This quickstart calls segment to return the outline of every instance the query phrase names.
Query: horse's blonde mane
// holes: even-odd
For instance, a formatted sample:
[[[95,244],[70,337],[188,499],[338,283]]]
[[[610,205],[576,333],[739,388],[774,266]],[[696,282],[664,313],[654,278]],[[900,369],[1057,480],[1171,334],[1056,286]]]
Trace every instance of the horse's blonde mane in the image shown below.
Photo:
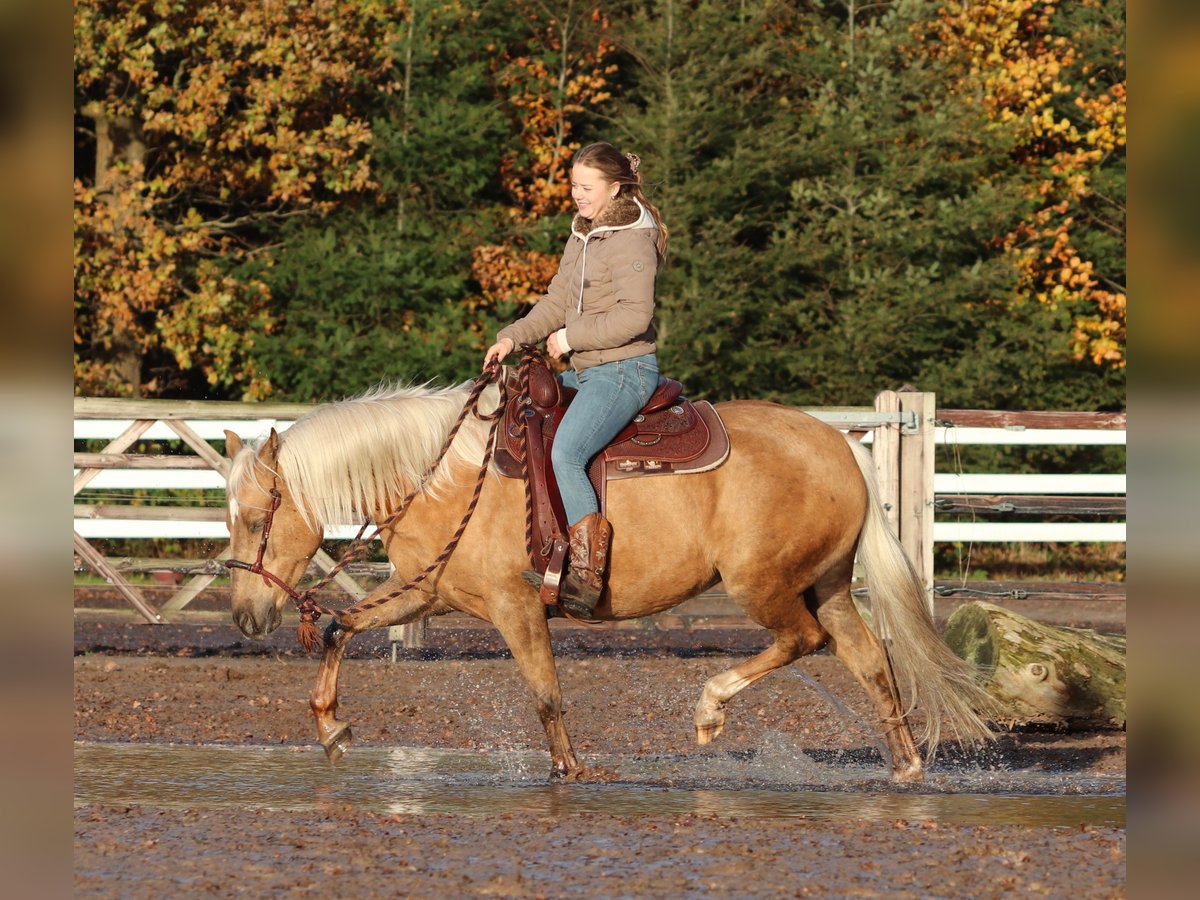
[[[455,387],[405,386],[384,383],[357,397],[316,407],[280,435],[278,466],[307,524],[317,530],[329,525],[358,523],[396,503],[426,477],[426,472],[435,459],[469,395],[471,381]],[[469,413],[442,463],[421,490],[432,495],[453,482],[453,465],[460,462],[477,468],[483,460],[489,424]],[[265,490],[253,463],[257,450],[247,446],[234,458],[228,479],[231,516],[237,518],[237,494],[250,478]],[[485,391],[479,408],[486,412],[495,407],[499,392],[494,384]]]

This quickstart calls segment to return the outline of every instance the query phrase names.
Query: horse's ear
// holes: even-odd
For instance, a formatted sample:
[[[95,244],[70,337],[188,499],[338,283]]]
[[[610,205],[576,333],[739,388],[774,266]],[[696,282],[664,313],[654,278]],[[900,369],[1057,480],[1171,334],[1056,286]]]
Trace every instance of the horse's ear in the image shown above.
[[[225,448],[227,456],[232,460],[243,447],[243,442],[238,435],[229,430],[224,431],[226,441]]]
[[[259,462],[272,470],[276,467],[279,445],[279,436],[275,428],[272,428],[269,436],[260,449],[258,455]]]

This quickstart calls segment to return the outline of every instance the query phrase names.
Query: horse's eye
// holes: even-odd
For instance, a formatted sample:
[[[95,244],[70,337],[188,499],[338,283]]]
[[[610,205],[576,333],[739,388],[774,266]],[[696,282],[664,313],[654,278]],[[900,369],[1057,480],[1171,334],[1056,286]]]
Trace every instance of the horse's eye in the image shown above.
[[[261,532],[265,524],[265,519],[259,519],[247,522],[247,527],[250,532],[256,534]]]

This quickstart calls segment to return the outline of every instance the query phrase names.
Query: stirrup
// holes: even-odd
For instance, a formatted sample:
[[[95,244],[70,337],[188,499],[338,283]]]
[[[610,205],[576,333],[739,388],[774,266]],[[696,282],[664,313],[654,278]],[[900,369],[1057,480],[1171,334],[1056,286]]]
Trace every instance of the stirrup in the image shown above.
[[[565,612],[574,617],[591,620],[600,602],[600,592],[592,594],[585,585],[580,585],[577,580],[574,584],[569,583],[569,575],[564,580],[559,596],[559,605]],[[586,596],[581,596],[576,592],[582,589]],[[588,599],[592,599],[592,603],[588,604]]]
[[[589,607],[581,598],[570,597],[564,598],[560,596],[559,604],[562,609],[572,617],[589,620],[593,620],[596,607],[594,606]]]

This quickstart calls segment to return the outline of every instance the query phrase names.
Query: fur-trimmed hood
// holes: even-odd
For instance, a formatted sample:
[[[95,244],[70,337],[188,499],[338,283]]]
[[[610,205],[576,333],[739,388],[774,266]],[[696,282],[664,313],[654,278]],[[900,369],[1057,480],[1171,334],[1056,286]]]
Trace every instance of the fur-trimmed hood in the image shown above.
[[[586,241],[591,236],[611,231],[638,228],[657,228],[651,214],[637,199],[630,196],[619,195],[610,202],[595,220],[586,219],[580,214],[575,214],[572,225],[572,235]]]

